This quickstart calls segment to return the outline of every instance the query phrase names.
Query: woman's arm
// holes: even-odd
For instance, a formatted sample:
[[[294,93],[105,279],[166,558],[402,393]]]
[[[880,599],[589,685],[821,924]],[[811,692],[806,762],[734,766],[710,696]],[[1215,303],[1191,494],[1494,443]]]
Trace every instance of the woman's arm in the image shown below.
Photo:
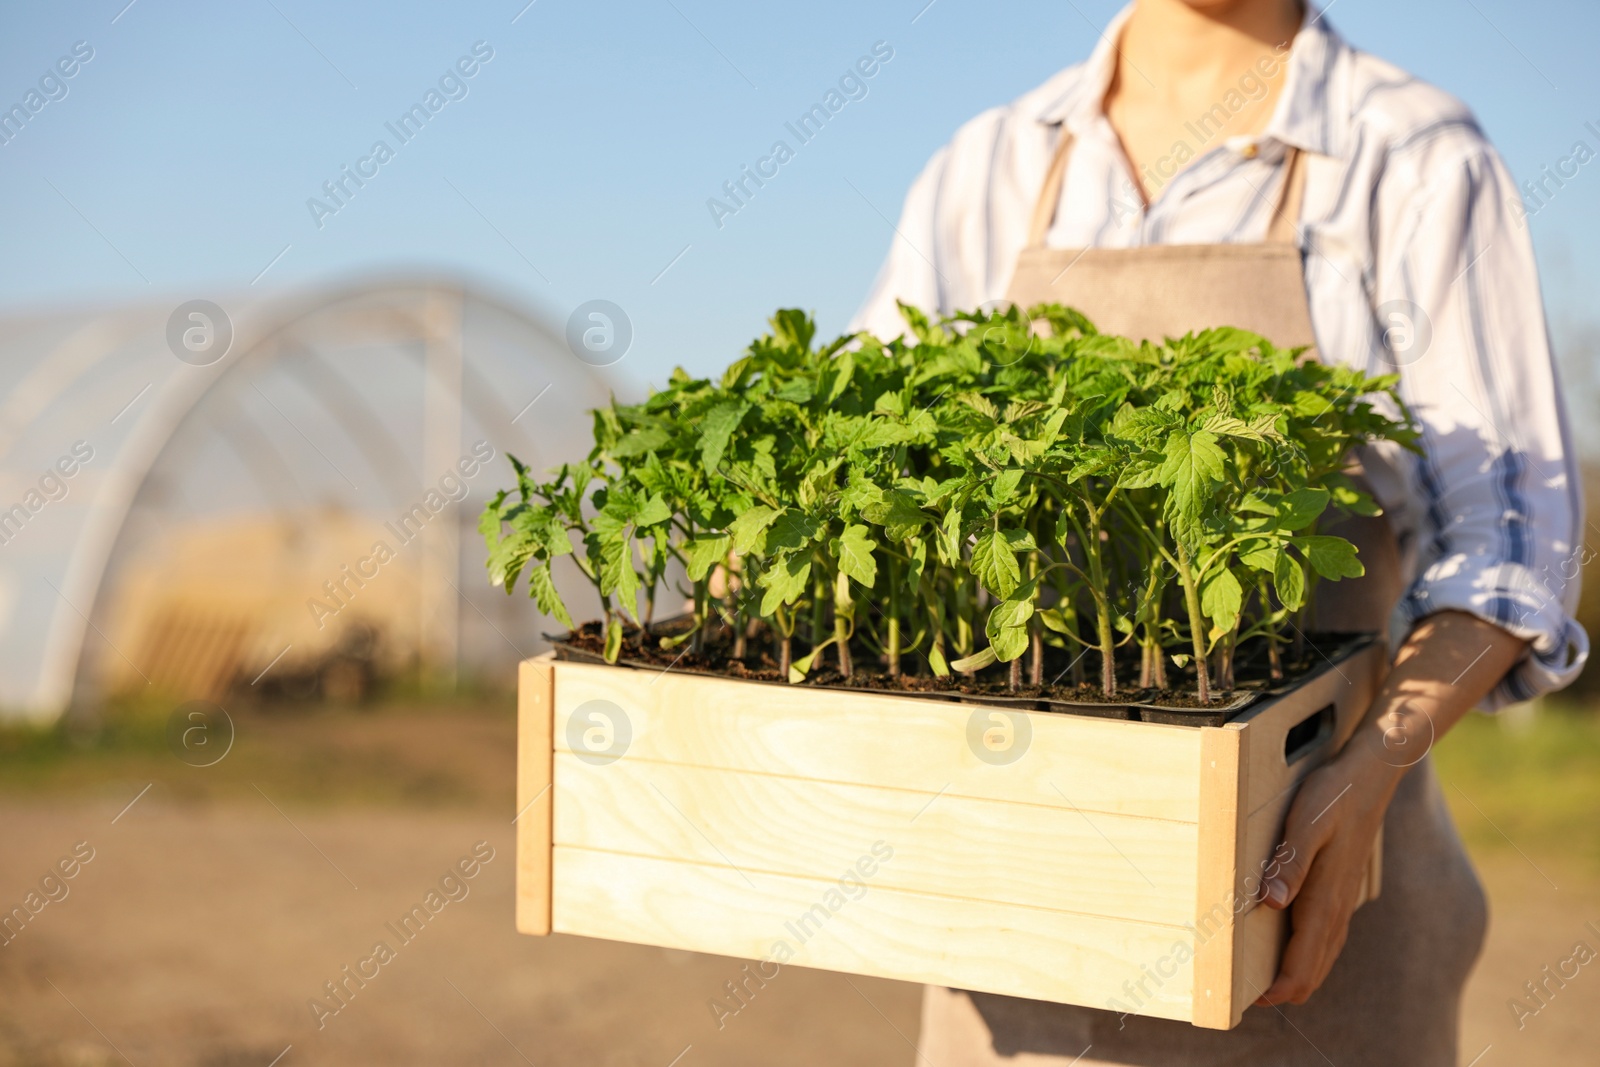
[[[1307,777],[1290,809],[1284,839],[1293,857],[1266,885],[1266,905],[1280,909],[1293,906],[1293,932],[1276,979],[1258,1004],[1304,1003],[1323,983],[1344,945],[1376,837],[1390,801],[1404,773],[1426,755],[1433,743],[1482,700],[1526,652],[1528,642],[1470,614],[1445,610],[1421,620],[1410,633],[1367,716],[1337,758]]]

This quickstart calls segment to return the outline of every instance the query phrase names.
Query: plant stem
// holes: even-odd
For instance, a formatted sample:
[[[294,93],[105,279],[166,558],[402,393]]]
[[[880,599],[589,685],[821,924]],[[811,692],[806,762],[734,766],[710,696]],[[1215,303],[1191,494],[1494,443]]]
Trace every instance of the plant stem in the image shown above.
[[[1030,647],[1029,684],[1036,687],[1043,685],[1043,667],[1044,651],[1042,621],[1036,608],[1029,621]],[[1036,551],[1029,554],[1029,580],[1038,579],[1039,553]]]
[[[746,643],[747,639],[747,622],[745,589],[741,580],[739,591],[733,595],[733,619],[734,639],[731,655],[734,660],[743,660],[747,653]]]
[[[1105,696],[1114,696],[1116,692],[1115,660],[1115,644],[1113,627],[1109,609],[1103,606],[1097,606],[1097,630],[1102,659],[1101,688]]]
[[[900,677],[901,671],[900,589],[899,588],[900,568],[898,559],[890,558],[888,565],[888,574],[887,651],[887,669],[890,677]]]
[[[1008,692],[1014,696],[1018,691],[1021,683],[1022,666],[1021,658],[1010,660],[1008,675]]]
[[[810,636],[811,647],[814,651],[821,646],[824,640],[826,583],[820,569],[813,563],[814,576],[811,607]],[[820,663],[813,661],[813,666],[820,667]]]
[[[969,602],[968,579],[958,571],[954,577],[955,587],[955,607],[957,627],[956,638],[956,650],[959,658],[968,656],[972,654],[973,632]]]
[[[1263,614],[1268,618],[1266,637],[1268,645],[1269,675],[1271,682],[1282,682],[1284,675],[1279,645],[1280,641],[1278,630],[1271,620],[1272,607],[1267,586],[1264,580],[1259,587],[1259,596]]]
[[[1115,640],[1111,612],[1111,590],[1106,579],[1103,563],[1103,547],[1100,537],[1099,515],[1091,510],[1089,514],[1089,525],[1084,547],[1096,610],[1096,636],[1102,659],[1101,688],[1105,696],[1114,696],[1116,692],[1115,658]]]
[[[775,635],[779,674],[781,679],[787,680],[791,664],[792,649],[791,644],[791,621],[787,616],[785,608],[780,603],[775,610],[772,629]]]
[[[1210,702],[1210,685],[1205,644],[1204,617],[1201,610],[1199,594],[1187,550],[1180,540],[1177,545],[1177,556],[1179,577],[1184,590],[1186,611],[1190,628],[1194,663],[1197,674],[1197,698],[1203,705]]]
[[[836,641],[839,669],[843,678],[848,679],[852,678],[852,664],[849,647],[850,625],[852,603],[849,590],[849,577],[842,572],[837,575],[835,586],[834,613],[834,636]]]

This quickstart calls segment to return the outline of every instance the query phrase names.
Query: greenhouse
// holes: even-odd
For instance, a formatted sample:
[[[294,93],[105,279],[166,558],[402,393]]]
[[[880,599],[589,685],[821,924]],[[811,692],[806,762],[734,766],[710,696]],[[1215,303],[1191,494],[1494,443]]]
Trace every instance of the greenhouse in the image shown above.
[[[560,462],[587,437],[587,411],[609,395],[602,370],[576,358],[561,334],[518,305],[445,279],[406,279],[319,289],[316,297],[274,296],[43,313],[6,320],[0,440],[0,718],[47,720],[86,702],[139,693],[158,698],[222,700],[233,692],[356,698],[375,680],[403,673],[446,681],[498,672],[542,647],[546,621],[481,580],[484,549],[474,530],[483,500],[509,479],[508,453],[539,469]]]

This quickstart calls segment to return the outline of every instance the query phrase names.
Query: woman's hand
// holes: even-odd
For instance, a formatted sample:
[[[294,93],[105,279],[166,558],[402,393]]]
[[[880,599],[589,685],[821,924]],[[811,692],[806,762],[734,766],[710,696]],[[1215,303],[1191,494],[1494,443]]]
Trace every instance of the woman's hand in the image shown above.
[[[1293,931],[1277,977],[1257,1004],[1304,1003],[1322,984],[1344,946],[1351,917],[1362,900],[1362,890],[1379,830],[1400,776],[1397,769],[1353,751],[1314,771],[1303,783],[1291,807],[1280,854],[1291,856],[1264,885],[1264,904],[1280,909],[1293,905]]]
[[[1464,612],[1444,611],[1420,620],[1403,646],[1368,715],[1336,759],[1306,777],[1291,807],[1280,852],[1290,857],[1264,886],[1264,904],[1281,910],[1293,906],[1293,929],[1277,977],[1257,1004],[1304,1003],[1320,987],[1343,949],[1384,814],[1404,772],[1423,758],[1437,740],[1489,692],[1525,652],[1527,642]]]

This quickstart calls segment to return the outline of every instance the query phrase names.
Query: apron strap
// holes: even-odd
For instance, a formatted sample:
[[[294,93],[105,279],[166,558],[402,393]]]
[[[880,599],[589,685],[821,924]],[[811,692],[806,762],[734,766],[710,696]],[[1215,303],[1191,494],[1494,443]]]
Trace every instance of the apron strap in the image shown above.
[[[1286,146],[1283,164],[1286,172],[1279,198],[1270,220],[1265,240],[1268,243],[1293,244],[1295,239],[1295,228],[1301,216],[1307,168],[1304,164],[1304,153],[1295,146]],[[1060,134],[1061,140],[1053,156],[1031,218],[1025,248],[1043,248],[1045,237],[1054,221],[1065,179],[1067,166],[1074,141],[1073,135],[1063,128]]]
[[[1287,146],[1284,160],[1285,174],[1282,191],[1269,224],[1265,239],[1266,243],[1294,244],[1296,236],[1296,227],[1301,215],[1307,169],[1302,151],[1295,146]]]
[[[1026,248],[1043,248],[1044,239],[1054,219],[1062,190],[1067,165],[1074,139],[1072,134],[1062,126],[1059,133],[1060,142],[1053,156],[1045,177],[1043,188],[1032,213]]]

